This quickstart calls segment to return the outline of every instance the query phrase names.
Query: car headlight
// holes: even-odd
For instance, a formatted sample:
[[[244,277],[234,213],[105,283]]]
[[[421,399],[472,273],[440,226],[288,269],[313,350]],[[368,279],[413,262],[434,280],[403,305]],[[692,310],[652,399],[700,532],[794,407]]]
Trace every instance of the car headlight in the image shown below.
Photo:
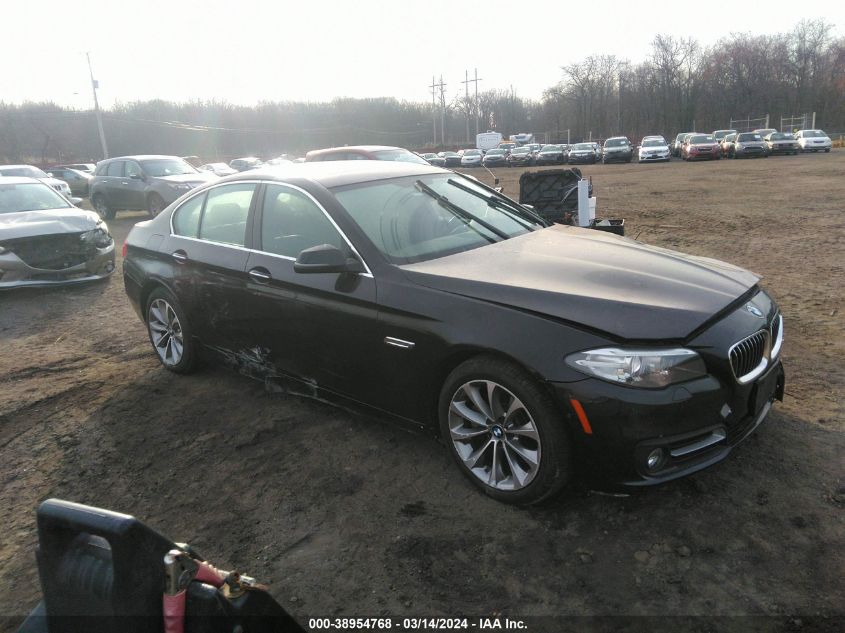
[[[88,243],[92,243],[99,248],[105,248],[111,245],[113,240],[104,224],[100,227],[80,234],[80,240]]]
[[[565,360],[568,365],[578,371],[611,382],[633,387],[657,389],[706,375],[706,368],[702,359],[696,352],[685,348],[661,349],[638,349],[602,348],[570,354]]]

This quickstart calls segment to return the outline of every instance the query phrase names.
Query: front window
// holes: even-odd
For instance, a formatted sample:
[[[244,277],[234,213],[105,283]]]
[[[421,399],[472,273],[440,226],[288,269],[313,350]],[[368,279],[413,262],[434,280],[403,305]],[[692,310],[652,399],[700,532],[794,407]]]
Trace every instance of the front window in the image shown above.
[[[665,142],[657,139],[649,139],[643,141],[641,145],[643,147],[660,147],[665,146]]]
[[[476,184],[473,180],[452,174],[435,174],[375,181],[336,188],[333,193],[349,214],[376,247],[394,264],[404,264],[428,260],[476,248],[540,228],[544,225],[515,203]]]
[[[527,154],[531,153],[531,149],[528,147],[519,147],[521,148],[517,148],[512,151],[512,155],[520,155]]]
[[[198,173],[196,169],[182,159],[150,159],[142,161],[143,170],[149,177],[160,177],[177,175],[192,174]]]
[[[464,156],[477,156],[481,154],[480,150],[471,150],[473,149],[465,151]]]
[[[47,178],[48,176],[45,172],[40,169],[30,166],[23,166],[21,167],[0,167],[0,175],[7,177],[19,177],[42,178]]]
[[[823,138],[827,136],[823,131],[819,130],[807,130],[803,132],[803,138]]]
[[[506,154],[506,151],[502,149],[492,149],[487,152],[487,156],[501,156]]]
[[[787,133],[772,133],[770,137],[771,140],[794,140],[794,138],[791,134]]]
[[[373,156],[378,160],[387,161],[392,161],[405,162],[417,164],[426,164],[425,160],[413,153],[403,149],[396,149],[394,150],[382,150],[373,152]]]
[[[757,133],[743,133],[738,135],[737,140],[739,142],[743,142],[760,141],[762,140],[761,136]]]
[[[25,183],[23,184],[0,184],[0,214],[32,211],[47,210],[72,207],[65,198],[48,186],[41,183]]]
[[[563,150],[562,149],[561,146],[557,145],[547,145],[542,148],[541,153],[559,152]]]
[[[711,135],[697,135],[691,137],[689,141],[692,145],[711,143],[715,142],[715,138]]]
[[[594,149],[593,145],[589,143],[578,143],[580,144],[575,144],[572,148],[573,151],[579,151],[590,150],[590,151]]]
[[[629,145],[627,139],[610,139],[605,142],[605,147],[625,147]]]

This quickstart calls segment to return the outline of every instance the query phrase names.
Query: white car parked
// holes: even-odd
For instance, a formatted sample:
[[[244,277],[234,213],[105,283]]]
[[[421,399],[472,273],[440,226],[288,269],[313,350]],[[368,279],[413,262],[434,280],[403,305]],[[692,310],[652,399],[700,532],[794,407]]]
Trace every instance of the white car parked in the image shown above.
[[[663,137],[645,137],[641,142],[638,152],[638,162],[668,162],[670,159],[670,150],[668,145]]]
[[[24,177],[36,179],[46,184],[61,194],[70,201],[71,199],[71,191],[68,183],[53,177],[36,167],[28,165],[0,165],[0,176],[7,177]]]
[[[461,167],[478,167],[482,165],[483,154],[480,149],[466,149],[462,155],[460,163]]]
[[[812,151],[815,152],[821,151],[830,152],[832,145],[831,140],[824,131],[816,129],[817,130],[801,130],[796,133],[795,137],[798,141],[801,151],[806,152]]]

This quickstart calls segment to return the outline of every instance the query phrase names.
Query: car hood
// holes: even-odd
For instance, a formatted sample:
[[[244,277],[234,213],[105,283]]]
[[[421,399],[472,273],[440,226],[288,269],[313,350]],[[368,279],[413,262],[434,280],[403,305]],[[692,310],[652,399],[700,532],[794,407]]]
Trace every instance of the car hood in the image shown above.
[[[184,174],[154,177],[158,180],[170,183],[203,183],[216,180],[216,176],[212,174],[188,173],[190,174]]]
[[[102,224],[102,220],[96,213],[79,209],[65,209],[45,210],[0,214],[0,241],[44,235],[81,232],[91,230]]]
[[[760,278],[747,270],[713,259],[692,256],[648,245],[595,230],[557,225],[487,246],[437,259],[400,267],[412,282],[438,290],[545,315],[602,331],[619,338],[631,340],[684,339],[756,285]]]

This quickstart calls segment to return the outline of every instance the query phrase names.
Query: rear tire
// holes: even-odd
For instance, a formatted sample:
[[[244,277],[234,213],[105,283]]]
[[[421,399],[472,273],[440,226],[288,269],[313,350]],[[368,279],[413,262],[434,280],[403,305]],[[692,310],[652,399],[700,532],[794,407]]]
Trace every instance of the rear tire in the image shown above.
[[[501,502],[521,505],[538,504],[558,493],[569,482],[571,467],[571,447],[561,412],[550,396],[526,371],[515,365],[492,356],[479,356],[465,362],[452,371],[445,381],[439,397],[438,410],[441,434],[460,470],[484,493]]]
[[[162,286],[150,292],[144,312],[149,339],[162,365],[170,371],[180,374],[189,374],[195,370],[197,361],[197,351],[190,324],[180,304],[173,294]]]
[[[166,206],[163,199],[157,193],[153,193],[149,195],[147,203],[148,203],[147,209],[149,214],[152,218],[156,217]]]
[[[92,198],[91,202],[99,216],[105,220],[112,220],[116,215],[116,210],[110,208],[106,202],[105,198],[101,194],[97,194]]]

